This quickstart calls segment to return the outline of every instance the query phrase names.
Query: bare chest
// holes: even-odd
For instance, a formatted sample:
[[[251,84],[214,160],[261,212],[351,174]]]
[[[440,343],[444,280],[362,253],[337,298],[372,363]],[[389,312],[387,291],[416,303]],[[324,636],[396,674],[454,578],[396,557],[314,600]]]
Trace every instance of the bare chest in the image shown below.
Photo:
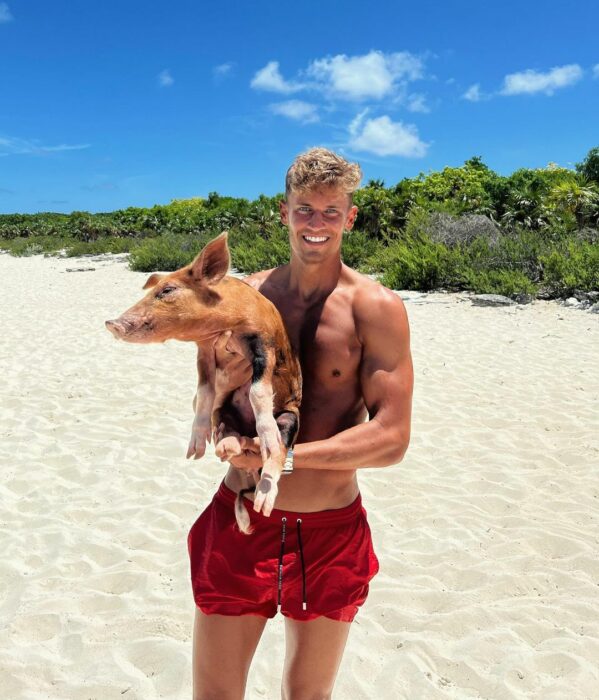
[[[357,385],[362,348],[357,336],[351,309],[343,299],[328,299],[322,304],[304,309],[281,306],[280,310],[289,335],[290,341],[300,360],[302,371],[304,393],[328,393]]]

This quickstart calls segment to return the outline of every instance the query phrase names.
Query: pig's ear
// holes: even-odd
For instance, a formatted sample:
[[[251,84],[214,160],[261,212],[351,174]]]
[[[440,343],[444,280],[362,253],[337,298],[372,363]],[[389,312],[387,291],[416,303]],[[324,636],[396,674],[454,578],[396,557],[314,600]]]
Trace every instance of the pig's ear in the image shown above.
[[[194,280],[201,281],[207,284],[212,285],[216,284],[227,274],[230,264],[230,257],[227,243],[228,233],[224,232],[215,239],[208,243],[192,263],[190,267]]]
[[[159,281],[165,277],[165,275],[159,274],[157,273],[153,273],[148,279],[145,284],[144,283],[143,289],[148,289],[156,285]]]

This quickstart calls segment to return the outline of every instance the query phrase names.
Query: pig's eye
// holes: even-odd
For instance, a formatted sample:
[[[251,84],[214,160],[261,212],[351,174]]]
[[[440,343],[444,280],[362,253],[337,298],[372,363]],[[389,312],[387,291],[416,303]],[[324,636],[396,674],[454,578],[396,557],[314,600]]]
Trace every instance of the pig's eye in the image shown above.
[[[163,296],[172,292],[177,288],[172,286],[168,286],[164,288],[156,295],[159,298],[163,297]]]

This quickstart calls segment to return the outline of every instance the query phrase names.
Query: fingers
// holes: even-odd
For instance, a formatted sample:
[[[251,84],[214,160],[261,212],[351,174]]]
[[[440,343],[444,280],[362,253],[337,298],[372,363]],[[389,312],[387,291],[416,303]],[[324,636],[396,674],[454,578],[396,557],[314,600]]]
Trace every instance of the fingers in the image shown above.
[[[259,438],[250,438],[244,436],[240,438],[240,444],[242,449],[244,453],[255,454],[260,455],[260,442]]]
[[[223,461],[228,461],[233,457],[238,456],[242,454],[242,450],[239,439],[233,436],[228,436],[220,441],[215,448],[216,455]]]
[[[229,330],[224,332],[218,336],[214,344],[215,352],[217,354],[220,352],[225,352],[227,349],[227,344],[233,332]]]
[[[230,353],[238,354],[243,357],[243,351],[240,343],[238,338],[230,333],[225,348]]]

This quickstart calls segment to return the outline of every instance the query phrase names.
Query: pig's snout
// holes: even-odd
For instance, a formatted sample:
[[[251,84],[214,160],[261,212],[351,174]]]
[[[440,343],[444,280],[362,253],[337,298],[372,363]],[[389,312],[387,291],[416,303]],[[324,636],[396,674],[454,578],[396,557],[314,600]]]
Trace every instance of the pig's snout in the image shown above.
[[[127,326],[120,318],[115,320],[107,320],[105,323],[106,328],[117,338],[122,338],[130,329],[131,324],[129,324],[129,329]]]
[[[144,336],[150,334],[153,329],[153,325],[151,321],[146,319],[141,319],[134,320],[127,317],[121,317],[114,320],[109,320],[104,323],[106,327],[116,338],[126,340],[143,342]]]

